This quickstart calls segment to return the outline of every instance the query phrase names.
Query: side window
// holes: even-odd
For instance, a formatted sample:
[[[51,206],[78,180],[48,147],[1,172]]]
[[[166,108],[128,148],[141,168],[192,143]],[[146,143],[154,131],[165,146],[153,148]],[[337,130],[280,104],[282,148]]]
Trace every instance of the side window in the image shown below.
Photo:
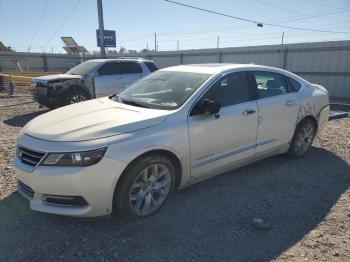
[[[240,72],[231,74],[225,76],[216,82],[208,91],[204,96],[203,99],[207,99],[219,102],[221,105],[223,107],[246,102],[250,100],[248,80],[246,72]]]
[[[99,76],[100,75],[110,75],[119,74],[119,63],[107,63],[98,69]]]
[[[291,91],[294,92],[298,92],[300,90],[301,86],[301,84],[297,81],[289,77],[286,77],[287,81]]]
[[[139,63],[135,62],[121,62],[120,65],[120,74],[127,74],[142,73],[142,69]]]
[[[144,62],[147,67],[148,68],[150,72],[154,72],[154,71],[158,70],[158,69],[154,63],[152,62]]]
[[[277,73],[269,72],[262,72],[258,71],[260,72],[252,72],[255,78],[257,86],[259,98],[266,98],[284,94],[288,93],[288,88],[283,76]]]

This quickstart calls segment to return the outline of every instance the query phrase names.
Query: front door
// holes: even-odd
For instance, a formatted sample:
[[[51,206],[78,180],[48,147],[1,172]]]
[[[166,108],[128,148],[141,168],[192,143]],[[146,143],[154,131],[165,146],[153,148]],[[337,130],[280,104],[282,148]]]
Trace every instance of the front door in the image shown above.
[[[258,96],[259,120],[257,142],[256,156],[258,157],[267,153],[273,153],[283,146],[287,146],[293,136],[299,109],[299,104],[295,93],[288,89],[287,83],[282,75],[277,73],[264,71],[254,71],[252,74],[257,86]]]
[[[194,180],[200,179],[217,173],[249,159],[254,157],[257,132],[258,112],[256,101],[251,101],[252,99],[249,89],[247,74],[244,72],[237,72],[224,76],[211,86],[198,102],[188,117],[188,125],[190,140],[191,162],[191,179]],[[198,112],[198,106],[205,98],[214,101],[221,103],[221,108],[217,115],[204,115]]]

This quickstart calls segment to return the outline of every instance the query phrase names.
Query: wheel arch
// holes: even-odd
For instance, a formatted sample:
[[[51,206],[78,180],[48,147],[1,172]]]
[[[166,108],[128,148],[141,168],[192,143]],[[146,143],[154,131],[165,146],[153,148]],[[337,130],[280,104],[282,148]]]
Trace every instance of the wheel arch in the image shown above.
[[[78,84],[74,83],[76,84],[67,85],[66,87],[63,87],[63,93],[67,93],[65,94],[72,92],[72,90],[76,90],[85,92],[87,95],[89,100],[90,98],[91,100],[92,96],[90,92],[87,87],[83,86],[85,85]]]
[[[77,81],[68,81],[66,82],[61,82],[54,85],[55,93],[60,97],[58,98],[63,99],[64,96],[69,94],[73,89],[85,92],[88,97],[88,99],[92,99],[92,95],[89,89],[84,84],[76,82]]]
[[[175,183],[174,187],[175,189],[179,187],[181,183],[182,177],[182,166],[179,157],[174,153],[168,150],[164,149],[152,149],[141,154],[136,157],[131,161],[129,163],[124,169],[122,173],[118,179],[116,184],[114,188],[114,194],[112,195],[115,195],[121,185],[123,178],[127,173],[128,170],[130,166],[140,159],[149,155],[154,154],[160,154],[166,157],[171,161],[174,166],[175,170]]]
[[[309,119],[313,122],[315,129],[316,133],[318,129],[318,122],[316,118],[312,115],[306,115],[305,117],[298,122],[298,125],[307,119]]]

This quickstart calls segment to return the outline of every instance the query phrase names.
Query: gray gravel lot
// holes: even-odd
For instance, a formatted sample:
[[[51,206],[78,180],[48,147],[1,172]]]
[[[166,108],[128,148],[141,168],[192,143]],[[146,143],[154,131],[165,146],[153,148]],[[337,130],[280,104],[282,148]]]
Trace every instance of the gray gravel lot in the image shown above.
[[[0,261],[164,261],[302,261],[306,260],[343,261],[350,261],[350,119],[332,121],[316,140],[310,152],[302,159],[292,160],[282,156],[272,157],[175,192],[160,212],[153,216],[137,222],[123,223],[114,218],[94,219],[86,219],[68,218],[37,213],[30,210],[27,201],[21,198],[15,191],[15,178],[11,163],[16,137],[21,127],[32,118],[46,111],[38,108],[38,104],[33,103],[29,94],[23,94],[10,98],[0,93]],[[252,223],[256,217],[264,221],[263,228],[256,227]],[[27,103],[17,106],[8,105]]]

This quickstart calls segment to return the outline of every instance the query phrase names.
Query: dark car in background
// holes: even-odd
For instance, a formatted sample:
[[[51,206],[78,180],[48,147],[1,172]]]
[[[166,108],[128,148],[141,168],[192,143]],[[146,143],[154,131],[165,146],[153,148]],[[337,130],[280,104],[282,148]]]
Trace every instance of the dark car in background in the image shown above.
[[[100,97],[111,95],[123,89],[132,83],[157,70],[157,68],[153,61],[139,58],[120,58],[118,59],[95,59],[86,61],[76,66],[65,73],[38,77],[33,79],[36,84],[34,95],[37,101],[42,105],[52,109],[62,106]]]

